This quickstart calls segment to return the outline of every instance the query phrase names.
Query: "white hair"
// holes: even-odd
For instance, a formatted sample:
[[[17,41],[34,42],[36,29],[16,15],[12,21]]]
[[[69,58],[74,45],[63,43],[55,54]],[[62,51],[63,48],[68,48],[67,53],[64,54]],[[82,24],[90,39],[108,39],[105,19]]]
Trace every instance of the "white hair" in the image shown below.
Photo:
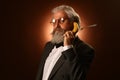
[[[67,15],[70,19],[70,20],[74,21],[78,23],[80,29],[80,18],[78,14],[79,13],[76,13],[74,9],[70,6],[66,5],[61,5],[52,9],[52,13],[56,13],[58,11],[63,10]]]

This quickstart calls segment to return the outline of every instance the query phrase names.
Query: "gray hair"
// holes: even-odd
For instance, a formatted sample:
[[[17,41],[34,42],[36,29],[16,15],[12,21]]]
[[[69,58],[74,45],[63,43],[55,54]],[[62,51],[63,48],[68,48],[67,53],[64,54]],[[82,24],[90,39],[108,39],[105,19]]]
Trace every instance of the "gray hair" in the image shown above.
[[[80,18],[78,14],[79,13],[76,13],[74,9],[70,6],[66,5],[61,5],[52,9],[52,13],[54,13],[61,10],[65,11],[65,12],[70,19],[70,20],[74,21],[78,23],[80,29]]]

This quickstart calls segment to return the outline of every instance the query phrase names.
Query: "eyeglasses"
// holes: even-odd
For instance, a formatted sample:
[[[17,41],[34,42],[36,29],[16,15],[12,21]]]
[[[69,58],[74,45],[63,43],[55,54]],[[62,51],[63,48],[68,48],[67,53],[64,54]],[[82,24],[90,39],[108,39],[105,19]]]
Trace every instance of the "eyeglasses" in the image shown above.
[[[50,23],[53,25],[55,25],[58,21],[58,23],[62,24],[66,21],[64,20],[69,20],[69,18],[65,18],[55,19],[53,18]]]

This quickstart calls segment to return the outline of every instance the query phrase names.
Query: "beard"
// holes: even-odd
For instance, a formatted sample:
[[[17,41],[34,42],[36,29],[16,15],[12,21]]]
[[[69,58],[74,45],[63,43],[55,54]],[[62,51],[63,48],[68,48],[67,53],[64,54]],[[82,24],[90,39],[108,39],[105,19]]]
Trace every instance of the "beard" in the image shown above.
[[[61,28],[57,28],[53,30],[52,34],[52,38],[51,42],[54,44],[58,44],[64,41],[64,36],[63,36],[65,32],[66,31]]]

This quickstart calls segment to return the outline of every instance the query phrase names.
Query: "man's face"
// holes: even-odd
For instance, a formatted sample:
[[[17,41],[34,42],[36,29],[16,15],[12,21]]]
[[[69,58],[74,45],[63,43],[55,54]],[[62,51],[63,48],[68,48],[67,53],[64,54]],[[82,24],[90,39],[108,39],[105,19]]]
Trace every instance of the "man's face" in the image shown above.
[[[72,23],[65,12],[63,11],[57,11],[57,12],[53,14],[52,18],[51,23],[53,26],[53,31],[52,36],[53,34],[52,41],[54,43],[58,43],[63,42],[64,38],[63,36],[66,31],[72,30],[73,26]]]
[[[66,31],[71,30],[72,30],[72,23],[65,12],[63,11],[57,11],[57,12],[53,14],[51,22],[53,25],[53,30],[57,28],[60,28]]]

